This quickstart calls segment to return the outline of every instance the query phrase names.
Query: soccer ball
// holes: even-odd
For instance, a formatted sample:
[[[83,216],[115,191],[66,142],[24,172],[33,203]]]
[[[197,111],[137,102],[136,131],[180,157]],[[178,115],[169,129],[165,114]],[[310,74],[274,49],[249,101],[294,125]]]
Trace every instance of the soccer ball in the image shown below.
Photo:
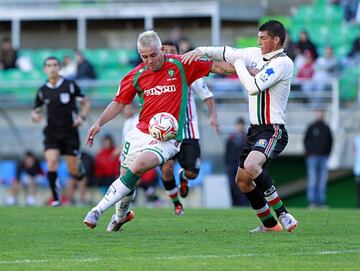
[[[167,141],[175,138],[178,130],[178,123],[176,119],[172,114],[166,112],[162,112],[154,115],[151,119],[149,123],[148,128],[150,135],[154,138],[161,141]]]

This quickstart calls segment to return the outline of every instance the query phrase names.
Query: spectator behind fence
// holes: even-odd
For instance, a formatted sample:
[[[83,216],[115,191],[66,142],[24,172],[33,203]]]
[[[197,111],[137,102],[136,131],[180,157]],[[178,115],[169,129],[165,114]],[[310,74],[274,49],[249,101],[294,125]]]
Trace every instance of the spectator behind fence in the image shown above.
[[[339,64],[338,66],[338,61],[334,55],[332,46],[326,46],[324,55],[318,57],[315,61],[314,66],[313,83],[313,87],[315,91],[321,91],[328,90],[330,89],[331,79],[336,78],[338,70]]]
[[[36,202],[36,187],[37,179],[43,175],[43,171],[42,171],[39,159],[31,152],[27,151],[24,156],[21,160],[17,165],[16,173],[16,177],[13,181],[9,190],[9,194],[6,199],[6,205],[13,205],[17,204],[18,199],[17,198],[19,192],[22,186],[26,187],[25,188],[26,196],[26,205],[33,206]]]
[[[193,47],[191,42],[189,38],[185,37],[183,37],[178,41],[179,49],[180,54],[183,54],[192,50],[193,50]]]
[[[348,66],[357,65],[355,64],[359,63],[360,57],[360,35],[358,35],[358,36],[352,43],[352,45],[351,49],[346,58],[344,61],[344,66]]]
[[[326,207],[326,189],[328,177],[328,160],[331,150],[333,142],[332,134],[329,126],[324,121],[325,113],[323,109],[317,109],[315,112],[316,120],[307,127],[304,139],[304,143],[306,154],[307,173],[308,177],[307,190],[307,196],[309,207]]]
[[[101,191],[103,195],[105,194],[107,189],[115,179],[119,176],[120,166],[119,155],[118,157],[116,150],[116,146],[113,137],[109,134],[105,134],[101,140],[101,149],[97,153],[95,157],[95,161],[94,172],[96,180],[97,185],[99,186]]]
[[[244,130],[244,118],[237,118],[235,125],[235,131],[229,134],[226,142],[225,157],[226,172],[227,174],[229,184],[233,206],[246,206],[249,204],[246,197],[240,190],[234,181],[235,179],[239,164],[240,156],[243,149],[246,138],[246,134]]]
[[[77,74],[77,66],[76,62],[70,57],[71,56],[65,55],[63,59],[63,61],[61,69],[59,73],[62,76],[66,79],[70,80],[74,80]]]
[[[344,10],[344,14],[345,20],[349,23],[353,23],[355,18],[356,17],[358,12],[359,0],[340,0],[340,5],[342,5]]]
[[[9,69],[16,68],[17,52],[12,46],[11,41],[10,39],[6,38],[5,37],[2,41],[0,51],[0,70],[4,70]]]
[[[305,51],[310,51],[314,59],[316,59],[318,55],[316,47],[309,37],[307,32],[305,31],[301,31],[299,36],[299,40],[297,44],[297,48],[299,49],[300,53],[304,54]]]
[[[174,26],[171,30],[169,36],[169,40],[173,42],[178,43],[183,37],[184,36],[182,28],[179,26]]]
[[[92,64],[86,59],[84,57],[82,53],[78,51],[76,53],[77,70],[76,74],[76,78],[77,80],[90,79],[96,79],[96,77],[97,77]]]
[[[312,80],[314,72],[314,61],[312,53],[309,51],[305,51],[303,54],[304,58],[304,62],[303,63],[299,68],[297,75],[297,79],[298,79],[302,80],[301,87],[302,90],[306,93],[311,94],[312,89],[313,87]]]
[[[360,135],[359,135],[354,138],[353,146],[354,148],[354,158],[353,171],[355,178],[357,189],[357,207],[360,208]]]

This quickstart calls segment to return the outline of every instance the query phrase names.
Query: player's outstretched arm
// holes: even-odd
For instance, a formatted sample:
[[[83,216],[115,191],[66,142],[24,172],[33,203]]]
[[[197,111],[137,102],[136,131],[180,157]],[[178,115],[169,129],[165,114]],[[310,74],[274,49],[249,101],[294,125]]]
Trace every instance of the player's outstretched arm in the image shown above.
[[[234,65],[233,67],[230,63],[222,62],[213,62],[211,69],[211,72],[224,75],[231,75],[236,74],[236,69],[235,71]]]
[[[196,49],[182,55],[182,62],[185,64],[190,64],[194,61],[198,60],[203,57],[205,56],[213,60],[218,60],[216,61],[224,60],[223,57],[224,51],[224,47],[197,47]]]
[[[188,52],[181,56],[183,64],[190,64],[194,61],[196,61],[203,57],[204,55],[200,50],[196,49],[193,50]]]
[[[125,104],[113,101],[108,105],[99,118],[91,127],[88,131],[85,143],[87,146],[92,147],[94,139],[96,135],[100,130],[102,126],[114,118],[122,111],[125,106]]]

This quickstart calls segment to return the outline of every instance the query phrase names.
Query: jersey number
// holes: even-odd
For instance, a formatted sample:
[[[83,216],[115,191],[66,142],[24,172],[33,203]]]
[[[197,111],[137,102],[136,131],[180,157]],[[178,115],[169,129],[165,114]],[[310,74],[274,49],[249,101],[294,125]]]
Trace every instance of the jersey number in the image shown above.
[[[130,143],[126,141],[124,144],[124,154],[128,154],[130,146]]]

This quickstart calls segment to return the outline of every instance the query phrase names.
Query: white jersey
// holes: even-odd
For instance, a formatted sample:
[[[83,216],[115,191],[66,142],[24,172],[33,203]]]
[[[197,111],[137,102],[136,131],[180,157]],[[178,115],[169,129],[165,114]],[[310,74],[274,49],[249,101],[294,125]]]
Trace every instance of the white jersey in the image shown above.
[[[139,115],[137,114],[135,114],[130,117],[126,119],[125,120],[123,125],[122,134],[122,139],[123,141],[129,131],[136,127],[137,124],[139,120]]]
[[[226,46],[223,50],[223,56],[224,60],[229,62],[234,63],[236,59],[242,59],[247,67],[259,69],[260,71],[254,78],[258,93],[257,95],[249,95],[249,110],[250,122],[255,125],[264,124],[285,124],[285,112],[287,105],[293,73],[293,61],[281,49],[262,55],[260,48],[254,47],[239,49]],[[240,80],[242,79],[240,74],[239,76]]]
[[[183,138],[186,139],[199,139],[200,135],[198,127],[197,113],[194,92],[196,92],[203,101],[213,97],[213,95],[202,78],[200,78],[192,83],[191,88],[190,86],[189,90],[186,113],[186,119],[184,127]]]

